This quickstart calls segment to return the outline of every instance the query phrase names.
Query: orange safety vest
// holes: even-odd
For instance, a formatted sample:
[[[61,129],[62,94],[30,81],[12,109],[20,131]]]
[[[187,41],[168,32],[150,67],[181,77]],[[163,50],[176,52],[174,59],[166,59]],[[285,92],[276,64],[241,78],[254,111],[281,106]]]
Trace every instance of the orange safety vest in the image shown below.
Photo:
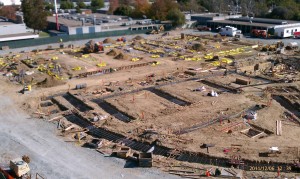
[[[210,175],[210,171],[206,170],[206,176],[209,177]]]

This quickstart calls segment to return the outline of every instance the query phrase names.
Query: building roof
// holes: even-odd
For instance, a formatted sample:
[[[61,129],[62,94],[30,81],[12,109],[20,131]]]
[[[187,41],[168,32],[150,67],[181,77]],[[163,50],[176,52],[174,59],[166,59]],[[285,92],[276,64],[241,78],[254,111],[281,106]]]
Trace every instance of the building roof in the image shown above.
[[[233,18],[240,17],[243,15],[239,14],[230,14],[214,13],[203,13],[201,14],[191,14],[191,16],[196,17],[216,18]]]
[[[98,22],[98,20],[117,20],[121,23],[122,21],[127,22],[128,20],[129,19],[123,20],[125,16],[110,15],[98,13],[94,13],[92,14],[72,14],[61,16],[58,17],[58,20],[59,24],[62,24],[69,27],[73,27],[82,26],[82,22],[80,19],[82,18],[91,20],[89,21],[91,22],[86,22],[85,21],[84,26],[93,26],[93,23],[92,23],[94,16]],[[56,19],[54,16],[50,16],[46,18],[48,22],[56,23]]]
[[[276,19],[260,18],[251,18],[251,21],[257,23],[262,23],[269,24],[280,25],[288,23],[288,24],[299,23],[300,23],[300,21],[284,20],[280,19]],[[248,22],[250,21],[250,18],[248,17],[242,17],[238,18],[230,18],[229,20],[235,21]]]
[[[204,13],[202,14],[191,14],[191,16],[195,16],[208,17],[215,17],[217,13]]]
[[[226,20],[210,20],[206,22],[212,22],[224,24],[236,25],[240,25],[253,26],[262,27],[269,28],[274,27],[274,25],[263,23],[252,23],[254,22],[250,23],[249,21],[247,22],[238,21]]]
[[[58,23],[61,24],[62,24],[69,27],[73,27],[82,26],[82,21],[78,20],[68,19],[60,17],[58,17]],[[48,16],[47,19],[48,22],[56,23],[56,18],[52,16]],[[84,26],[91,26],[94,24],[90,23],[84,23]]]

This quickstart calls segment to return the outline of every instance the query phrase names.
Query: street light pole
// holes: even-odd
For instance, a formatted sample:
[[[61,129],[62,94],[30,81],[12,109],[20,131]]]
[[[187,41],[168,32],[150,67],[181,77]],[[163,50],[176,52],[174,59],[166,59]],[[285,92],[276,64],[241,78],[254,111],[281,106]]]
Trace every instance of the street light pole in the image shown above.
[[[59,30],[58,18],[57,5],[57,0],[54,0],[55,11],[56,17],[56,30],[60,31]]]

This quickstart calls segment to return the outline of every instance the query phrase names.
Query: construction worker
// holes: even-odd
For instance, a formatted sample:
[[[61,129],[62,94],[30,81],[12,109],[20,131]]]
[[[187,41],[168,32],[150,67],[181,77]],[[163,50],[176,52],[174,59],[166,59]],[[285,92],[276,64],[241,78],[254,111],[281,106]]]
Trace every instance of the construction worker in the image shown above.
[[[217,176],[221,175],[221,172],[219,168],[216,168],[215,172],[215,176]]]
[[[208,177],[210,177],[210,172],[207,168],[205,175]]]
[[[224,76],[227,76],[228,72],[228,69],[226,67],[226,70],[224,72]]]
[[[64,44],[63,46],[63,39],[61,37],[59,41],[60,41],[60,48],[63,48]]]

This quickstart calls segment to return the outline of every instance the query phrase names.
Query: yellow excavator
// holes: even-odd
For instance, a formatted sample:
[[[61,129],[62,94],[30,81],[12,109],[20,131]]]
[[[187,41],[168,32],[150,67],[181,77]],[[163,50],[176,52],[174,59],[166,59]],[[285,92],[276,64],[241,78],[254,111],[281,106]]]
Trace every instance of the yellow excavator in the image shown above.
[[[24,88],[22,89],[22,93],[25,94],[27,90],[28,91],[31,91],[32,87],[32,85],[34,85],[33,81],[34,79],[33,77],[29,83],[24,83],[26,82],[22,81],[22,84],[24,84]]]
[[[149,34],[159,34],[159,33],[164,31],[165,30],[163,25],[161,25],[161,26],[157,28],[157,27],[152,30],[146,33]]]

